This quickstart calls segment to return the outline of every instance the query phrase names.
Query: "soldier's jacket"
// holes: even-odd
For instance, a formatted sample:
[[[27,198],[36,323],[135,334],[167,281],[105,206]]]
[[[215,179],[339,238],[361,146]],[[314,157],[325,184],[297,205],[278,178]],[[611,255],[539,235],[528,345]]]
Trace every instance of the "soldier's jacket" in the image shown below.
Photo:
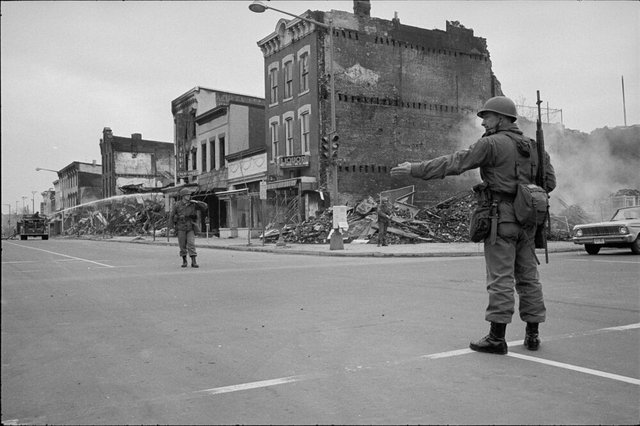
[[[499,128],[497,132],[491,134],[487,133],[467,149],[419,163],[412,163],[411,172],[412,176],[428,180],[453,175],[458,175],[466,171],[479,168],[482,180],[488,184],[489,190],[499,193],[515,195],[518,183],[535,183],[519,181],[516,169],[517,151],[524,157],[533,157],[537,160],[536,145],[535,141],[523,135],[515,123],[510,123]],[[546,192],[551,192],[556,186],[555,173],[548,154],[545,151],[546,177]],[[500,222],[516,222],[512,204],[508,203],[499,203]],[[534,167],[531,171],[533,179],[537,170],[538,165],[532,163]],[[524,174],[520,173],[521,179]]]
[[[390,207],[389,203],[390,202],[384,201],[379,204],[377,211],[378,215],[378,221],[381,222],[389,224],[392,213],[391,207]]]
[[[195,200],[186,201],[180,200],[174,204],[171,214],[171,219],[176,231],[186,231],[197,230],[197,210],[206,211],[208,208],[207,204],[201,201]]]

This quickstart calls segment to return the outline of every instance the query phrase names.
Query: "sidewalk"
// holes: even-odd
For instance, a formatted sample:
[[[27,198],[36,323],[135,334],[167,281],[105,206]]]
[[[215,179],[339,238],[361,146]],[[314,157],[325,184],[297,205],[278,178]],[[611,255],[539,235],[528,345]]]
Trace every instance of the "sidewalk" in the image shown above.
[[[374,244],[362,244],[354,243],[344,244],[344,249],[338,250],[331,250],[329,244],[302,244],[288,243],[284,246],[278,246],[274,243],[263,244],[260,239],[250,240],[236,238],[228,239],[196,237],[196,249],[221,249],[242,251],[265,252],[277,254],[293,254],[327,256],[360,257],[441,257],[464,256],[483,256],[483,243],[430,243],[390,245],[385,247],[378,247]],[[166,245],[178,246],[177,237],[156,237],[155,242],[151,236],[137,237],[120,237],[104,238],[96,237],[91,240],[127,243]],[[548,246],[549,253],[553,253],[573,251],[582,251],[583,247],[570,241],[549,241]],[[543,250],[537,250],[538,256],[544,256]]]

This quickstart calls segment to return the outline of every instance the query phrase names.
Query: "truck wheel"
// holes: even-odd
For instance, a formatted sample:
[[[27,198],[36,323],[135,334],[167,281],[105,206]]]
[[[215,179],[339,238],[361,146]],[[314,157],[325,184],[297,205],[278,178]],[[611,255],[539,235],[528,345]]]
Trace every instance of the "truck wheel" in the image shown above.
[[[585,244],[585,249],[588,254],[592,255],[596,255],[599,253],[601,246],[597,245],[589,244]]]
[[[42,238],[42,240],[48,240],[49,235],[48,237],[48,235],[43,235]]]
[[[636,239],[631,245],[631,249],[632,253],[637,255],[640,254],[640,234]]]
[[[20,238],[22,240],[27,240],[28,237],[25,235],[21,235]]]

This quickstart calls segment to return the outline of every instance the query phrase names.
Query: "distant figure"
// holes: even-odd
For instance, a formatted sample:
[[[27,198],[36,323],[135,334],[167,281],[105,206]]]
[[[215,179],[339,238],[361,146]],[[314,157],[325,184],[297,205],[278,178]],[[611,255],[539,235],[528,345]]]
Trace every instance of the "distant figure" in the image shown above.
[[[378,219],[378,247],[383,246],[387,246],[386,235],[388,226],[391,220],[392,210],[391,206],[387,197],[382,197],[377,209]]]
[[[191,265],[194,269],[199,267],[196,261],[195,234],[197,227],[197,210],[206,212],[208,208],[207,204],[201,201],[195,200],[191,200],[191,191],[187,188],[182,188],[179,193],[180,200],[174,204],[171,214],[171,220],[177,233],[179,245],[179,255],[183,258],[182,268],[188,267],[187,260],[187,254],[191,259]]]

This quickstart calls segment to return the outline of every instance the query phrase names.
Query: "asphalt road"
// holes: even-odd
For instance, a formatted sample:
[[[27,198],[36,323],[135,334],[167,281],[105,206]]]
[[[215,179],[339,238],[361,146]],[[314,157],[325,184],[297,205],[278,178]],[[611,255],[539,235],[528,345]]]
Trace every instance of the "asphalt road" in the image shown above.
[[[524,325],[517,316],[507,330],[509,356],[473,353],[467,344],[489,331],[483,315],[487,297],[484,287],[484,266],[482,257],[428,258],[341,258],[200,249],[200,269],[180,268],[176,247],[74,240],[2,241],[2,424],[567,424],[637,424],[640,420],[640,258],[623,249],[590,256],[581,252],[554,254],[549,264],[541,267],[549,320],[541,326],[542,349],[534,353],[522,348]]]

